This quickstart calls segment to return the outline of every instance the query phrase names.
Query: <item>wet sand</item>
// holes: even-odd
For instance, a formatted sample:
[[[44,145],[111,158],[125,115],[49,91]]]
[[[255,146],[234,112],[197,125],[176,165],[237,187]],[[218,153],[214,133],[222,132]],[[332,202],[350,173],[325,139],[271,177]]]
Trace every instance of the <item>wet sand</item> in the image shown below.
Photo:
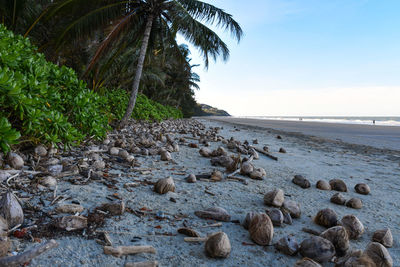
[[[269,129],[273,129],[293,133],[297,133],[335,140],[353,144],[363,145],[394,150],[400,150],[400,127],[396,126],[357,125],[351,124],[325,123],[296,121],[270,120],[226,117],[208,117],[208,119],[242,125],[259,127]]]

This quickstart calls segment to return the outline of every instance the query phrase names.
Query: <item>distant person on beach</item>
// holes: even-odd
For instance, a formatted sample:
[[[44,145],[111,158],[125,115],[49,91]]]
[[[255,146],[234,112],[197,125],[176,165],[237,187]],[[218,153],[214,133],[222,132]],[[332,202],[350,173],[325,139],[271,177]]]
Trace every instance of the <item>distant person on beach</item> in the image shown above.
[[[373,125],[375,125],[375,120],[373,120]]]

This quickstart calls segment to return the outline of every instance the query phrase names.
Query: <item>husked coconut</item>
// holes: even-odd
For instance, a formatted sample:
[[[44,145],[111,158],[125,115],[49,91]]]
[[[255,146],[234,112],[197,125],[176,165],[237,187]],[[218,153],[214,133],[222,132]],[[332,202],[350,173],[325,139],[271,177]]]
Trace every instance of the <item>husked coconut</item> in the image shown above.
[[[267,215],[263,213],[257,213],[253,218],[250,223],[249,228],[250,237],[256,244],[264,246],[268,245],[271,243],[273,236],[274,230],[272,222],[268,215]]]
[[[229,255],[231,251],[231,245],[228,237],[226,233],[222,232],[219,232],[214,234],[209,237],[208,238],[205,244],[205,250],[208,256],[214,258],[227,258]]]

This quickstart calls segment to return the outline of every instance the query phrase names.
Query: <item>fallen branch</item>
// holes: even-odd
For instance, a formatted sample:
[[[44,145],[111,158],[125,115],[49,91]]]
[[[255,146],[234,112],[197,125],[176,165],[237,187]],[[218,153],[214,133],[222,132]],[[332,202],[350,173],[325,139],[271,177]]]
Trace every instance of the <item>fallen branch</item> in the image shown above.
[[[234,176],[229,176],[228,175],[227,180],[238,181],[242,182],[244,185],[248,185],[248,181],[246,179]]]
[[[184,240],[186,242],[203,242],[207,241],[208,238],[206,237],[185,237]]]
[[[29,262],[34,258],[43,253],[49,250],[58,246],[58,244],[55,240],[51,240],[47,242],[36,247],[32,249],[15,256],[6,257],[0,258],[0,266],[3,267],[7,266],[9,267],[14,266],[18,266],[22,265],[27,262]]]
[[[125,267],[156,267],[158,266],[158,262],[156,261],[146,261],[148,262],[143,262],[127,263],[126,262]]]
[[[201,226],[202,228],[215,227],[221,227],[222,225],[222,223],[215,223],[213,224]]]
[[[118,247],[104,246],[104,253],[108,255],[112,255],[116,257],[120,257],[126,255],[142,253],[150,253],[155,254],[156,252],[155,248],[151,246],[120,246]]]
[[[272,155],[267,152],[260,149],[256,147],[250,146],[252,148],[258,152],[276,161],[278,161],[278,158],[277,157]]]

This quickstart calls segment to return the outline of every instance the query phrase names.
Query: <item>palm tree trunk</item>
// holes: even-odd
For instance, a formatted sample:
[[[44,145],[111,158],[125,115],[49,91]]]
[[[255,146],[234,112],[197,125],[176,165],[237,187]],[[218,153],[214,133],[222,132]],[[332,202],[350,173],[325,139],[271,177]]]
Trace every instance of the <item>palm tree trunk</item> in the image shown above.
[[[146,26],[142,43],[139,57],[136,71],[135,76],[132,87],[132,89],[128,105],[126,112],[120,123],[120,128],[124,127],[131,116],[132,113],[135,105],[138,91],[142,74],[144,62],[148,45],[150,35],[154,18],[153,15],[149,15],[147,19]]]

